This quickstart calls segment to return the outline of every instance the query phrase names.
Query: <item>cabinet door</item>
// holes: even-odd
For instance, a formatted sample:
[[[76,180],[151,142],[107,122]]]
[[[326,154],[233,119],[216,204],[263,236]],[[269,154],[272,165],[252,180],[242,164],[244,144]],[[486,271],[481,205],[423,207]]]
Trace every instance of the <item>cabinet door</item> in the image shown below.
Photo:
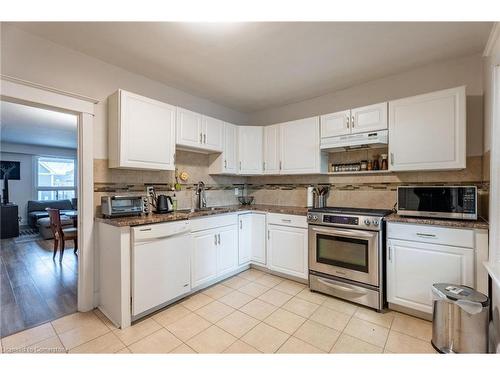
[[[238,126],[238,144],[239,166],[239,173],[245,175],[262,174],[263,156],[263,127],[251,126]]]
[[[194,247],[193,254],[191,259],[192,265],[191,269],[192,287],[196,287],[209,281],[217,276],[217,249],[218,241],[217,232],[214,230],[210,230],[193,233],[194,241]]]
[[[306,229],[274,225],[268,225],[268,267],[272,270],[304,279],[308,279],[308,248],[307,231]]]
[[[379,130],[383,130],[387,129],[388,125],[387,114],[387,102],[377,104],[351,109],[351,133],[360,133]]]
[[[251,213],[251,247],[250,251],[251,255],[251,261],[258,263],[265,266],[267,264],[266,251],[266,214]]]
[[[120,167],[143,169],[174,170],[175,136],[175,107],[157,101],[120,90],[120,126],[121,130],[119,143],[120,151],[120,164],[112,166]]]
[[[207,116],[203,116],[202,121],[202,131],[203,135],[202,146],[205,149],[219,152],[223,152],[224,130],[224,122],[220,120]]]
[[[450,89],[389,102],[389,169],[395,171],[430,170],[462,169],[466,167],[466,108],[465,87]]]
[[[445,282],[466,285],[474,288],[474,249],[397,240],[389,240],[387,244],[387,280],[388,302],[403,306],[427,313],[432,313],[432,305],[431,288],[434,283]]]
[[[320,152],[319,121],[319,117],[311,117],[313,118],[304,119],[285,123],[280,126],[281,132],[280,136],[281,140],[281,160],[282,164],[281,173],[286,174],[320,173]]]
[[[238,143],[237,131],[237,127],[234,125],[225,122],[224,127],[224,147],[223,154],[224,158],[223,163],[224,163],[223,168],[224,172],[230,174],[236,174],[238,170],[237,163],[238,165],[237,141]]]
[[[180,146],[196,148],[200,148],[202,144],[203,139],[202,126],[202,117],[200,114],[178,107],[177,109],[176,140],[176,144]]]
[[[264,127],[264,159],[263,168],[264,174],[280,174],[280,124],[276,124],[278,125],[273,125]]]
[[[238,244],[238,263],[241,265],[247,263],[251,260],[252,246],[252,222],[251,218],[252,214],[248,213],[249,214],[242,214],[238,215]]]
[[[236,225],[220,228],[217,235],[218,239],[217,254],[217,276],[221,275],[231,271],[237,268],[238,264],[238,231]]]
[[[321,139],[325,138],[342,135],[350,134],[350,110],[346,110],[338,112],[324,115],[320,116],[321,130]]]

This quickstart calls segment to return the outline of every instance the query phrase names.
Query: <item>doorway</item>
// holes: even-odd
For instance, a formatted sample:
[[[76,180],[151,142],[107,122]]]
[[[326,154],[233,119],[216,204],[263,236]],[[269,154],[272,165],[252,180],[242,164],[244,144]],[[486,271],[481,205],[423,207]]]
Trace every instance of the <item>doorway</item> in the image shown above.
[[[78,151],[78,115],[2,100],[0,111],[1,134],[0,153],[1,216],[0,277],[1,298],[0,311],[0,336],[4,337],[25,329],[33,327],[77,311],[78,260]]]

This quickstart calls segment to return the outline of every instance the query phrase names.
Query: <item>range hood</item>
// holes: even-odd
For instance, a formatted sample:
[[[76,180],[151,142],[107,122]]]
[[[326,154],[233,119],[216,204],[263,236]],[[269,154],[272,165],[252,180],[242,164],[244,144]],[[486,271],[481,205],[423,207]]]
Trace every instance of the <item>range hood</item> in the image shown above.
[[[388,130],[383,130],[381,131],[370,132],[358,134],[353,134],[331,137],[321,138],[320,146],[321,150],[331,152],[344,151],[367,148],[377,148],[386,147],[388,143]]]

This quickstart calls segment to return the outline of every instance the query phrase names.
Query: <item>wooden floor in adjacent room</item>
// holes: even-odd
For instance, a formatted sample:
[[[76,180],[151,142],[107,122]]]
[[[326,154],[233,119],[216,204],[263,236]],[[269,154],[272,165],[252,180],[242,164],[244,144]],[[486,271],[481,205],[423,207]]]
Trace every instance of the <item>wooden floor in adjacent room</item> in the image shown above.
[[[77,311],[77,281],[78,259],[73,250],[71,240],[67,244],[62,263],[58,262],[59,252],[53,261],[53,240],[16,241],[14,238],[6,240],[1,240],[0,253],[0,336],[4,337],[16,332],[50,321]]]

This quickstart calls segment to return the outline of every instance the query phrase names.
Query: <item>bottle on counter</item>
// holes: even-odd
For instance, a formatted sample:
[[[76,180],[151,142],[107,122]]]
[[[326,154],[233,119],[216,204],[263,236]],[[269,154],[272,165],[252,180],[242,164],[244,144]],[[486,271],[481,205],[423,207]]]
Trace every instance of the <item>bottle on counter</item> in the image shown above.
[[[388,165],[387,154],[381,154],[381,170],[386,170],[388,169]]]

